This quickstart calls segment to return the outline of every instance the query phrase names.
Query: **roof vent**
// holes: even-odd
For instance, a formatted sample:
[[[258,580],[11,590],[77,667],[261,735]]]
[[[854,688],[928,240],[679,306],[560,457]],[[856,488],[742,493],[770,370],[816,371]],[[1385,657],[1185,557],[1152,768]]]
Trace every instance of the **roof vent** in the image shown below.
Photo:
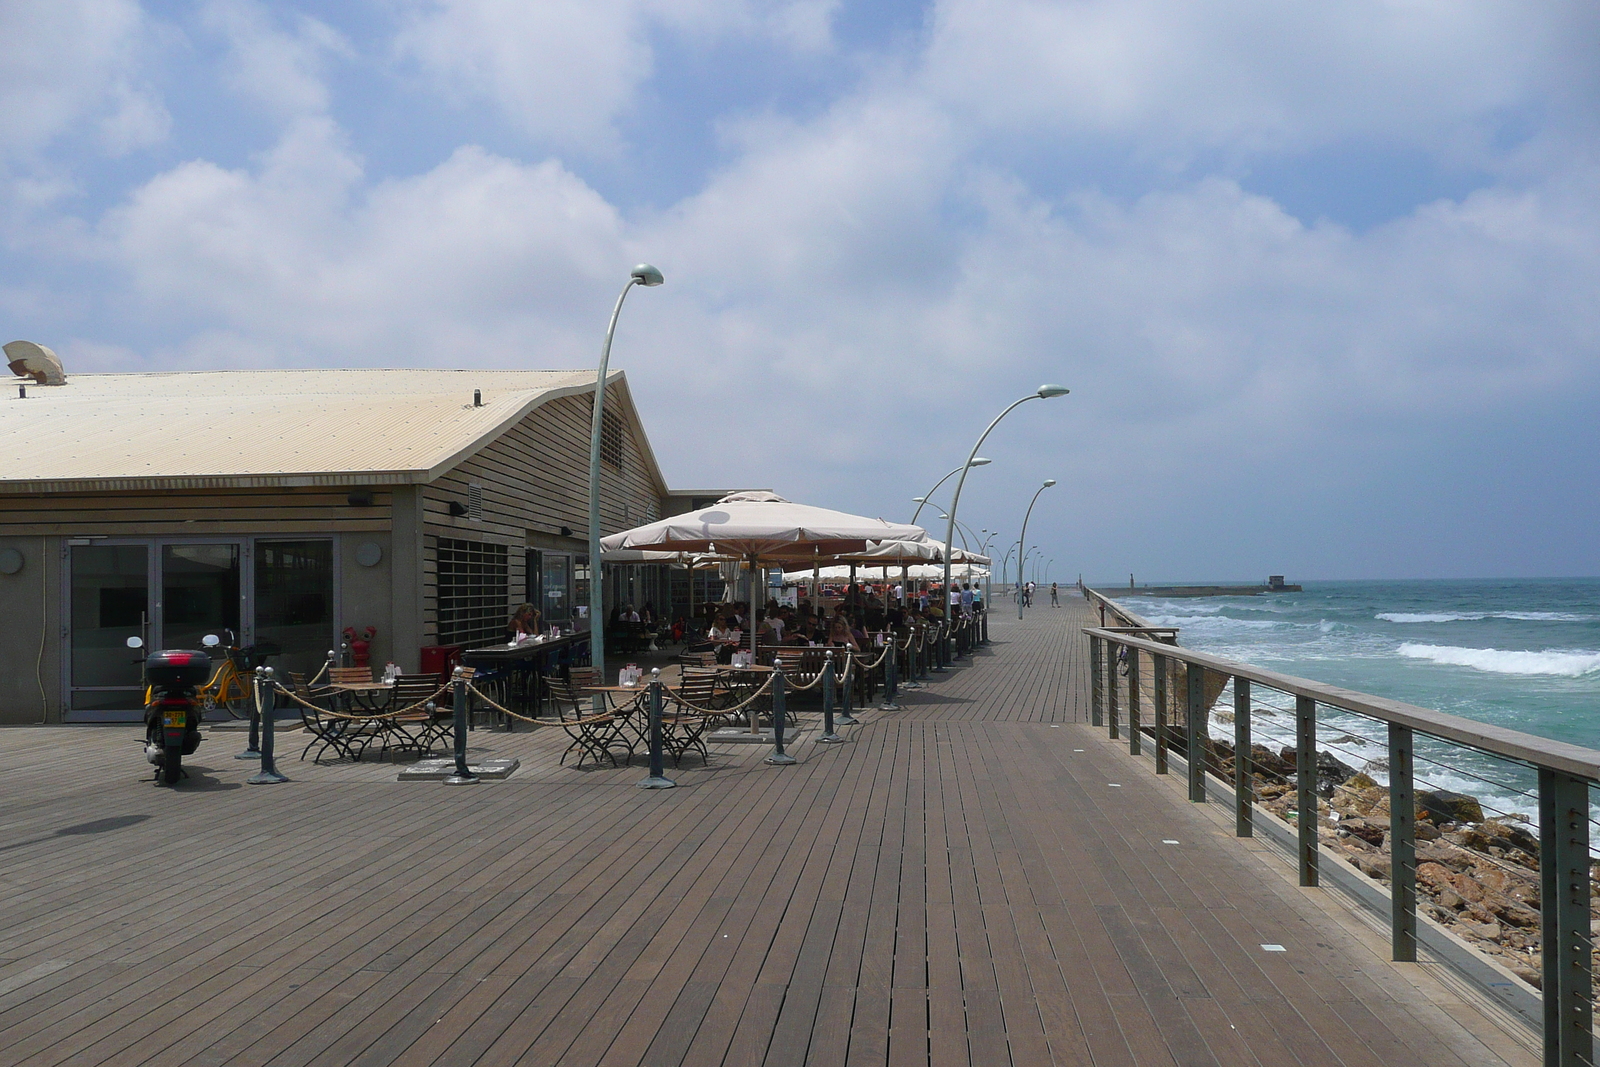
[[[3,346],[12,373],[17,376],[31,378],[40,385],[58,386],[66,384],[66,379],[61,361],[50,348],[25,340],[15,340]]]

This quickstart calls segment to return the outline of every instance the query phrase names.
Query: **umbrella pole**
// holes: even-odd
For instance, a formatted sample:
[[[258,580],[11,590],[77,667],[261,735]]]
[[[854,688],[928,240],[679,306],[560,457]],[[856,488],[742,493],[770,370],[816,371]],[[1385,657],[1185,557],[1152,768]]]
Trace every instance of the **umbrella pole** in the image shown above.
[[[749,609],[747,623],[750,635],[750,644],[753,663],[755,658],[758,637],[755,619],[756,611],[756,578],[757,558],[752,555],[749,562]],[[752,735],[760,736],[758,709],[755,702],[749,705],[749,731]]]

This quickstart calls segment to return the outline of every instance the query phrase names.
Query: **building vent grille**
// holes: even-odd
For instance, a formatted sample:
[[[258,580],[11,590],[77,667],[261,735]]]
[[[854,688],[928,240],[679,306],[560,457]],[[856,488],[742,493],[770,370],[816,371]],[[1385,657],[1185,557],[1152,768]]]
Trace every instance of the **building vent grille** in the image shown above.
[[[467,512],[469,521],[481,521],[483,509],[483,486],[478,483],[469,483],[468,487]]]
[[[507,546],[456,539],[440,538],[437,544],[437,613],[438,643],[468,645],[488,643],[501,639],[509,611],[509,559]]]

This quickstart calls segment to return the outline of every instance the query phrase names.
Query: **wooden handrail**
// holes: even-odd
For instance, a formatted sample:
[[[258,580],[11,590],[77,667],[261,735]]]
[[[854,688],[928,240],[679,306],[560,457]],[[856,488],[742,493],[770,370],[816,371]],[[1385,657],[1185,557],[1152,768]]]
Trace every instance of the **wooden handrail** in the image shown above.
[[[1255,667],[1244,663],[1174,645],[1144,639],[1108,628],[1084,627],[1082,633],[1121,645],[1193,664],[1224,674],[1240,677],[1295,696],[1303,696],[1317,702],[1411,728],[1428,735],[1452,741],[1493,754],[1600,782],[1600,751],[1540,737],[1414,705]]]

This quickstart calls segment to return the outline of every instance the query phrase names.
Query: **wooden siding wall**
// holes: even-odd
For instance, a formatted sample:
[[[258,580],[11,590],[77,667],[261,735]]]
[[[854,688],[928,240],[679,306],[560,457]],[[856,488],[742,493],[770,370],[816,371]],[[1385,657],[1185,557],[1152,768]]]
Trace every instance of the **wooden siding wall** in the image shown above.
[[[390,492],[385,489],[373,489],[371,507],[351,507],[345,488],[309,487],[305,488],[184,490],[141,492],[131,491],[35,494],[6,494],[0,497],[0,536],[24,535],[181,536],[213,534],[252,535],[378,531],[390,529]]]
[[[548,545],[562,525],[572,529],[571,548],[576,554],[586,551],[591,397],[587,393],[545,403],[487,447],[423,489],[426,547],[424,555],[424,631],[430,643],[438,637],[436,547],[440,537],[506,544],[511,550],[507,616],[523,598],[526,578],[524,552],[530,531]],[[607,389],[606,406],[624,416],[624,463],[621,471],[602,463],[602,536],[658,518],[666,489],[657,479],[639,444],[643,432],[626,389],[614,386]],[[451,500],[467,505],[470,484],[482,486],[482,520],[448,514]]]

